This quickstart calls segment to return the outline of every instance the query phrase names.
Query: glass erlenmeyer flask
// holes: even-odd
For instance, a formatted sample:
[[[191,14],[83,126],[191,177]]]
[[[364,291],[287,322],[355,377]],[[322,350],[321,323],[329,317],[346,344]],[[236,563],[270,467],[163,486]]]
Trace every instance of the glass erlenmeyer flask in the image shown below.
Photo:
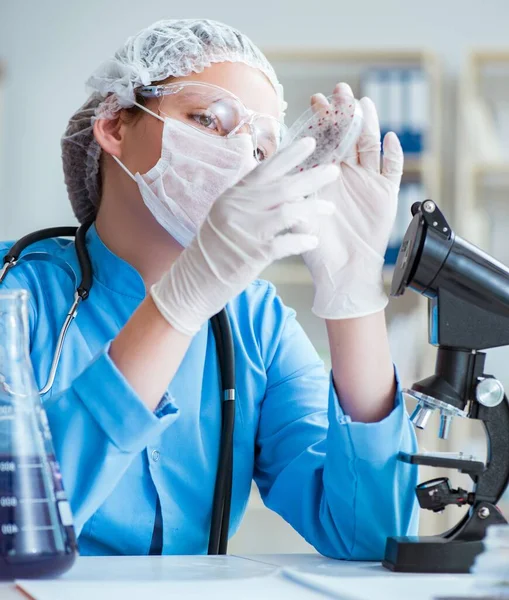
[[[37,389],[29,354],[29,339],[27,306],[28,292],[21,290],[0,292],[0,579],[43,577],[57,575],[67,570],[74,562],[77,550],[70,508],[62,484],[59,467],[55,457],[48,421]]]

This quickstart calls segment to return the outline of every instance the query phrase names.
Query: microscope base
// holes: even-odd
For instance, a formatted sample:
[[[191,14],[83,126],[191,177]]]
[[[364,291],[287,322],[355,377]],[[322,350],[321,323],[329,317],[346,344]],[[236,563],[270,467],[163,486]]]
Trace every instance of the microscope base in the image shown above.
[[[482,540],[474,541],[466,541],[462,540],[454,541],[438,536],[421,537],[415,536],[411,537],[404,537],[388,538],[386,547],[385,558],[382,563],[384,567],[392,571],[401,572],[426,573],[468,573],[476,557],[483,549]]]
[[[483,551],[483,541],[488,526],[495,525],[507,524],[506,519],[494,504],[487,502],[476,502],[464,519],[452,529],[440,535],[430,536],[419,536],[391,537],[386,540],[385,558],[382,563],[384,567],[390,570],[400,572],[441,573],[468,573],[477,555]]]

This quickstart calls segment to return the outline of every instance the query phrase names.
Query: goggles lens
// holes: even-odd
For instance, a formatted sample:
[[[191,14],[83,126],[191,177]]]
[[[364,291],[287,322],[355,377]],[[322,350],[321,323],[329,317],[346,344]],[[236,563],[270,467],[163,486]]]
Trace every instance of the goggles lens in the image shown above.
[[[260,162],[269,158],[277,151],[282,137],[282,124],[274,117],[248,110],[238,98],[226,90],[209,84],[183,82],[156,86],[147,86],[137,91],[144,97],[159,97],[158,112],[167,117],[177,119],[206,134],[225,137],[245,133],[251,135],[253,141],[254,153],[255,158]]]

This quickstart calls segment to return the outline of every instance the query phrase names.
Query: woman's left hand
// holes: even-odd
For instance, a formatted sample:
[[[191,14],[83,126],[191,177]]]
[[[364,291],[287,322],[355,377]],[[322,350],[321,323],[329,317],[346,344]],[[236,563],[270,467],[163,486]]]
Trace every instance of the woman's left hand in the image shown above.
[[[323,318],[336,319],[359,317],[383,310],[388,301],[383,284],[383,274],[384,256],[396,215],[399,189],[403,170],[403,153],[398,137],[393,133],[388,133],[384,139],[384,157],[380,168],[381,147],[379,122],[374,102],[365,97],[361,101],[364,119],[362,130],[356,145],[340,164],[340,178],[320,191],[320,198],[332,201],[337,209],[334,215],[320,218],[318,226],[319,247],[302,255],[312,275],[315,286],[314,313]],[[353,94],[348,84],[340,83],[335,87],[334,94],[340,101],[353,100]],[[329,107],[326,97],[320,94],[312,97],[312,105],[318,112]]]

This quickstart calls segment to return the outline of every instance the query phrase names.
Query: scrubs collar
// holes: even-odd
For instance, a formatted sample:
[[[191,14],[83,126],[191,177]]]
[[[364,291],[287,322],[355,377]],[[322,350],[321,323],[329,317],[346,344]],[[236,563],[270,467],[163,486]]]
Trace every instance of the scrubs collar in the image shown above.
[[[87,248],[89,252],[92,265],[94,278],[104,286],[112,291],[125,296],[139,299],[143,299],[146,295],[146,290],[142,277],[134,267],[111,251],[103,242],[100,238],[98,234],[94,223],[87,232],[86,237]]]

